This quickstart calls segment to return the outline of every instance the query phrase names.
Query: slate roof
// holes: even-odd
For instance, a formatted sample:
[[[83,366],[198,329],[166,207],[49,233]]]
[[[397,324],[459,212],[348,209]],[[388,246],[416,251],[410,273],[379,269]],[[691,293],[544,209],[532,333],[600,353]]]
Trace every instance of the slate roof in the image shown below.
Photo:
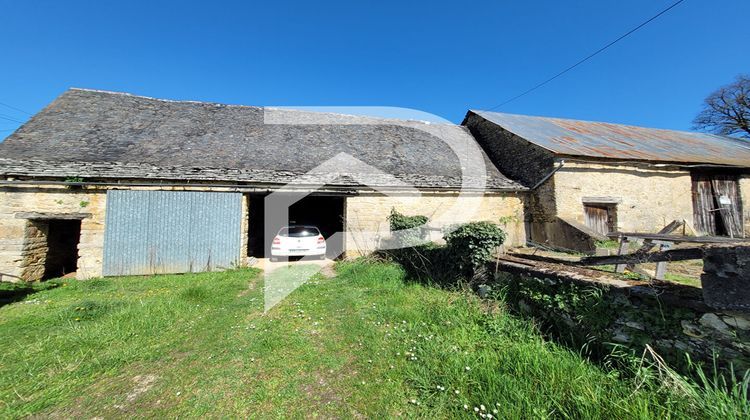
[[[417,188],[459,189],[462,185],[461,168],[456,156],[443,139],[464,148],[477,144],[466,128],[454,125],[268,108],[185,101],[170,101],[119,93],[77,89],[69,89],[0,144],[0,176],[35,177],[78,177],[102,179],[153,179],[179,181],[221,181],[263,184],[283,184],[312,169],[342,152]],[[495,190],[524,190],[523,186],[503,176],[482,151],[478,156],[486,165],[487,188]],[[344,169],[335,185],[362,185]],[[387,177],[368,173],[368,185],[386,185],[392,182]],[[474,179],[462,178],[465,184],[479,185],[482,175]],[[476,162],[470,162],[469,167],[476,167]]]
[[[709,164],[750,167],[750,141],[724,136],[700,133],[657,129],[606,123],[520,115],[483,111],[469,111],[530,142],[559,155],[626,160],[652,161],[694,164]]]

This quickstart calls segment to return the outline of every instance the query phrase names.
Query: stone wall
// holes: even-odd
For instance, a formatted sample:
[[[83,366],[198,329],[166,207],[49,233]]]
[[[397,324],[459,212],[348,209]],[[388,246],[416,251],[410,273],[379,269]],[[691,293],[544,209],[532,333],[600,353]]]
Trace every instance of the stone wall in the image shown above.
[[[372,193],[347,198],[345,207],[347,227],[346,248],[347,255],[362,255],[376,249],[378,243],[391,235],[387,218],[393,208],[405,215],[423,215],[430,218],[428,226],[433,228],[430,239],[440,242],[442,238],[441,229],[452,224],[474,221],[489,221],[500,224],[507,233],[506,246],[517,246],[525,243],[525,237],[522,195],[514,193],[489,193],[485,195],[475,194],[458,198],[457,193],[423,193],[421,197],[391,197],[380,194]]]
[[[470,111],[463,123],[469,130],[488,155],[491,160],[503,174],[522,183],[528,187],[532,187],[552,171],[554,158],[551,152],[524,139],[471,112]]]
[[[509,263],[496,267],[494,263],[487,270],[495,274],[490,287],[494,290],[503,289],[508,303],[519,312],[537,319],[545,332],[568,344],[577,351],[583,348],[597,357],[606,357],[617,347],[636,357],[642,356],[647,344],[672,367],[684,373],[690,373],[686,355],[711,370],[715,353],[718,368],[729,373],[731,364],[740,376],[750,367],[750,315],[714,309],[704,303],[700,289],[686,285],[659,283],[655,284],[601,278],[581,274],[582,270],[550,264],[540,267]]]
[[[78,264],[77,277],[81,279],[101,276],[102,270],[104,232],[104,218],[106,203],[106,193],[101,190],[68,189],[62,186],[51,186],[43,188],[35,187],[0,188],[0,273],[21,277],[27,280],[37,280],[40,276],[38,254],[41,250],[39,245],[41,232],[35,224],[27,219],[17,217],[23,213],[39,213],[58,214],[87,213],[91,216],[82,219],[80,241],[78,247]],[[43,262],[41,271],[43,275]]]
[[[23,280],[38,280],[42,279],[45,273],[45,263],[48,251],[48,244],[47,239],[49,228],[47,223],[31,220],[27,220],[23,238],[24,239],[21,254],[20,266],[22,270],[20,275]]]
[[[704,248],[704,271],[700,278],[705,302],[712,307],[726,310],[741,311],[750,314],[750,246],[723,246],[715,245]]]
[[[655,232],[674,220],[686,220],[693,225],[692,187],[690,173],[684,170],[643,166],[608,165],[589,163],[566,162],[563,168],[554,175],[555,201],[558,216],[584,223],[584,199],[599,197],[615,198],[621,201],[617,205],[617,228],[621,231]]]

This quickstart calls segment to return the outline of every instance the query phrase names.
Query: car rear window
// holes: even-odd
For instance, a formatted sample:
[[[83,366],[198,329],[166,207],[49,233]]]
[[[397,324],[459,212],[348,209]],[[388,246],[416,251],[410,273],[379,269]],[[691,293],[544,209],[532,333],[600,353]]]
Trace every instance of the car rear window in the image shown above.
[[[290,237],[302,237],[317,236],[321,234],[318,229],[314,227],[285,227],[280,230],[279,236]]]

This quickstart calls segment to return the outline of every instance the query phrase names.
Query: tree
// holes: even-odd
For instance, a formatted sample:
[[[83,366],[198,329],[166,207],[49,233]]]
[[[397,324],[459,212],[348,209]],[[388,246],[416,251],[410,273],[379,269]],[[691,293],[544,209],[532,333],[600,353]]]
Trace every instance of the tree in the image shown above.
[[[750,75],[739,75],[734,83],[723,86],[711,94],[705,99],[703,109],[696,117],[693,122],[693,126],[696,130],[709,132],[722,135],[736,135],[750,139]]]

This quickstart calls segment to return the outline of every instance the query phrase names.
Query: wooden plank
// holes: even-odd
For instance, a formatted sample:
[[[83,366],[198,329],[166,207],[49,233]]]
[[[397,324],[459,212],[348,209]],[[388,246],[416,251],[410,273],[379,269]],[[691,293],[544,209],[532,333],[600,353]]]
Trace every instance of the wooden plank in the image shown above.
[[[656,263],[655,278],[658,280],[664,280],[665,275],[667,270],[667,261],[660,261]],[[671,244],[667,243],[660,244],[660,251],[666,251],[671,248]]]
[[[581,258],[576,264],[579,265],[598,265],[621,264],[638,264],[665,261],[674,261],[700,259],[704,256],[702,248],[679,248],[655,252],[645,253],[638,252],[630,254],[611,256],[594,256]]]
[[[15,214],[15,218],[18,219],[45,220],[49,219],[64,220],[78,220],[92,217],[92,213],[52,213],[30,212],[19,212]]]
[[[576,265],[580,259],[576,257],[557,257],[547,256],[532,254],[528,254],[516,252],[507,252],[507,256],[508,255],[512,257],[525,259],[535,261],[554,263],[563,264]]]
[[[685,221],[673,220],[673,221],[660,230],[657,234],[670,234],[680,227],[685,227]],[[656,246],[652,240],[646,239],[641,247],[636,251],[642,253],[649,252]],[[631,264],[626,268],[632,271],[635,266]]]
[[[629,244],[629,242],[626,237],[621,236],[619,239],[618,256],[620,256],[625,255]],[[615,272],[618,273],[623,273],[625,270],[627,266],[624,264],[618,264],[615,268]]]
[[[678,243],[743,243],[750,242],[750,238],[734,238],[710,236],[689,236],[665,234],[630,232],[614,232],[606,235],[611,238],[617,238],[620,236],[631,238],[635,238],[655,240],[660,240]]]

